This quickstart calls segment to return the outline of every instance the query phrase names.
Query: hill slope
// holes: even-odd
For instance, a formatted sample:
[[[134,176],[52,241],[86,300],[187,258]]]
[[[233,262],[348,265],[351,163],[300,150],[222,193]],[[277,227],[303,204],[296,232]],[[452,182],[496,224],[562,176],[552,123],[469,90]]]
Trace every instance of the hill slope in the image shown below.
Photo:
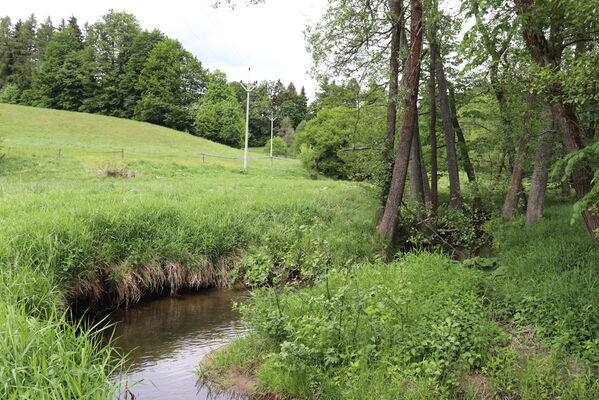
[[[99,115],[4,104],[0,104],[0,137],[4,137],[3,147],[9,149],[9,155],[56,159],[59,148],[63,156],[91,162],[112,159],[117,160],[121,158],[122,148],[126,159],[151,159],[156,160],[173,159],[168,155],[191,156],[178,161],[187,165],[196,165],[202,162],[201,153],[206,153],[205,162],[212,164],[219,164],[234,167],[243,167],[243,149],[236,149],[182,132],[147,123]],[[275,171],[283,167],[298,167],[298,163],[291,160],[275,160]],[[249,164],[250,168],[263,168],[269,166],[269,160],[265,159],[253,160]],[[249,153],[251,158],[264,158],[266,154],[258,153]],[[239,158],[235,160],[213,157],[209,155],[221,157]]]

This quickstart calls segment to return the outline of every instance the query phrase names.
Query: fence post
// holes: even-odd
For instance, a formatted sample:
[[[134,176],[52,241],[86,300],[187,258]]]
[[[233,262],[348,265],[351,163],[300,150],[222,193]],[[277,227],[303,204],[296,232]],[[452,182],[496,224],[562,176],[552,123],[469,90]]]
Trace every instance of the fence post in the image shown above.
[[[204,153],[202,153],[202,163],[204,163]]]
[[[57,159],[60,159],[61,157],[61,148],[59,148],[58,151]]]
[[[121,149],[121,152],[122,160],[124,160],[124,149]]]

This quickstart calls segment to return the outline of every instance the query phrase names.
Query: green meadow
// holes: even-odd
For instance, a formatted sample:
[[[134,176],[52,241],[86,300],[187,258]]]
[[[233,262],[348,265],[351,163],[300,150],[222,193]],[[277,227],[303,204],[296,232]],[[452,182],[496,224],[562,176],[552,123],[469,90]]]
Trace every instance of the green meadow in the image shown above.
[[[111,388],[108,361],[114,350],[99,345],[98,333],[86,327],[69,323],[68,305],[80,311],[134,303],[147,294],[170,294],[176,291],[236,283],[241,260],[249,254],[261,254],[268,247],[280,249],[278,264],[289,278],[311,279],[325,266],[373,258],[377,241],[373,236],[376,219],[375,199],[368,185],[327,180],[309,180],[297,160],[275,159],[272,168],[268,159],[249,160],[248,172],[243,172],[243,151],[158,126],[115,118],[2,104],[0,108],[0,133],[4,158],[0,163],[0,267],[1,347],[6,348],[0,357],[0,398],[106,398]],[[326,258],[314,256],[315,249],[326,249]],[[202,161],[201,153],[238,159],[207,157]],[[263,152],[250,153],[250,157],[265,157]]]

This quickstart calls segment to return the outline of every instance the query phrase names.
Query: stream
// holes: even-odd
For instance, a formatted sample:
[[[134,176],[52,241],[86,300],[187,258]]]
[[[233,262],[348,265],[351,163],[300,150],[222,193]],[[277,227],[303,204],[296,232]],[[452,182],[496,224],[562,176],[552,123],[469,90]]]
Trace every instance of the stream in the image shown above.
[[[241,301],[247,292],[214,289],[196,293],[158,299],[142,303],[125,310],[119,310],[112,314],[110,320],[117,324],[114,330],[115,346],[125,353],[129,353],[129,371],[127,377],[129,386],[136,382],[140,382],[129,388],[136,400],[171,399],[228,400],[231,396],[210,393],[208,389],[199,385],[198,376],[194,373],[204,355],[246,332],[246,328],[241,320],[241,315],[232,309],[232,301]]]

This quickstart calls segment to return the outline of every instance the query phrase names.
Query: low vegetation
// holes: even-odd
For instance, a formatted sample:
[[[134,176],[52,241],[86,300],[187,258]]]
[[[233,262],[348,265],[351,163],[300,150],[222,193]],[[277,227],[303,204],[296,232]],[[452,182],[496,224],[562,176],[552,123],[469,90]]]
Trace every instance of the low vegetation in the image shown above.
[[[558,229],[569,218],[567,206],[550,207],[546,220],[528,231],[521,230],[522,219],[498,230],[496,244],[499,255],[494,259],[472,259],[462,263],[443,255],[425,252],[405,254],[390,264],[361,264],[348,269],[336,269],[323,276],[311,288],[264,289],[255,291],[250,301],[240,307],[253,329],[252,336],[233,343],[227,350],[213,354],[205,373],[219,376],[224,371],[235,371],[256,376],[256,394],[274,392],[293,398],[319,399],[473,399],[590,399],[599,396],[597,380],[597,315],[591,311],[595,307],[597,247],[580,226]],[[571,240],[557,240],[566,233]]]
[[[279,246],[278,263],[292,279],[310,280],[328,266],[373,258],[377,241],[372,235],[376,218],[368,185],[326,180],[314,181],[306,177],[297,160],[276,159],[272,168],[268,159],[250,160],[248,173],[242,171],[244,152],[154,125],[106,117],[1,104],[0,136],[4,136],[8,155],[0,164],[0,212],[4,221],[0,237],[0,257],[2,288],[0,321],[3,352],[0,361],[0,398],[18,398],[29,391],[31,398],[56,398],[63,389],[65,398],[80,398],[79,391],[92,398],[109,398],[111,368],[107,362],[113,354],[111,347],[100,347],[97,333],[88,327],[68,324],[65,305],[74,305],[78,311],[135,302],[149,293],[167,293],[259,279],[257,269],[245,276],[246,268],[240,259],[259,260],[267,246]],[[315,245],[324,245],[326,256],[318,260],[312,256]],[[67,373],[76,365],[81,376]],[[250,157],[263,157],[263,153],[252,153]]]

